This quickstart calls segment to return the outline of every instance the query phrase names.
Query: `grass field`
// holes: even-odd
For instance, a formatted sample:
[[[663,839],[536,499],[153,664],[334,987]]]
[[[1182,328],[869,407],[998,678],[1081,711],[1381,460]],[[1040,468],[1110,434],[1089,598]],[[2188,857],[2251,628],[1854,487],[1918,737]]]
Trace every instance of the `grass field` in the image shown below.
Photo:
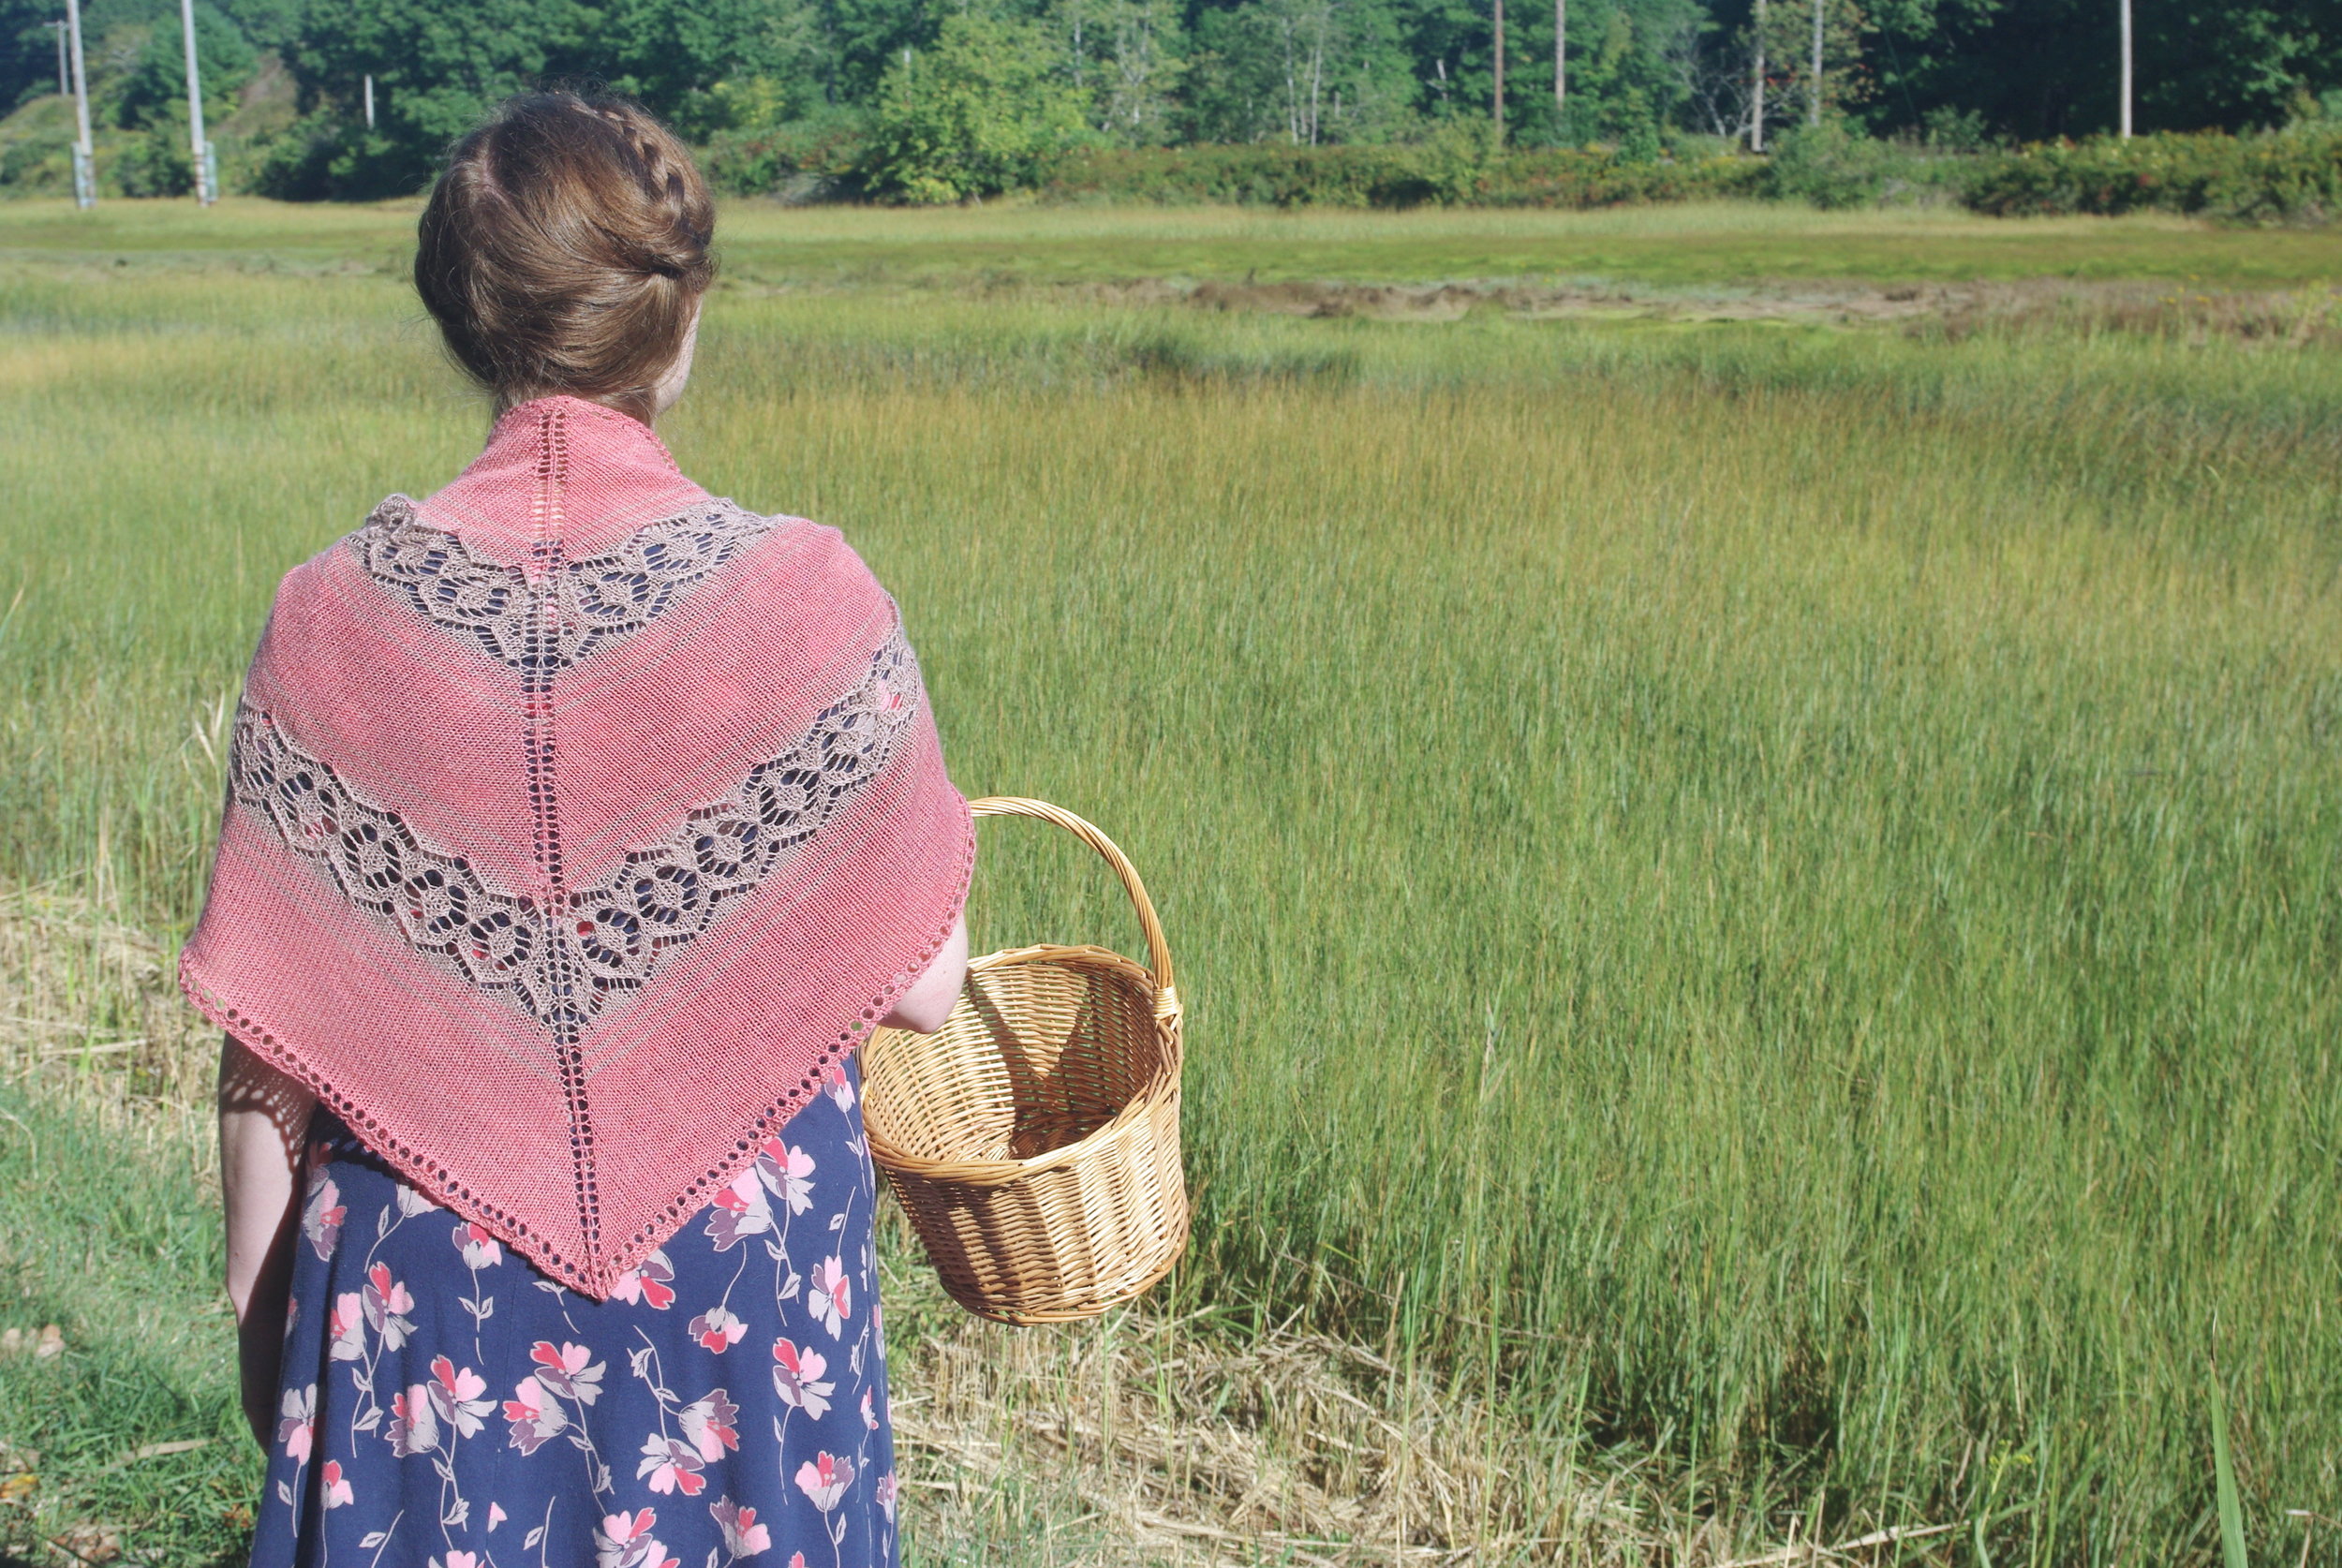
[[[729,208],[719,244],[734,286],[874,286],[1101,282],[1167,278],[1404,282],[1528,278],[1596,279],[1673,288],[1732,287],[1808,279],[1896,283],[2037,280],[2152,282],[2256,289],[2333,285],[2342,277],[2342,241],[2316,229],[2229,230],[2173,217],[1997,220],[1948,209],[1831,214],[1758,203],[1621,209],[1589,214],[1434,210],[1398,213],[1280,212],[1240,208],[978,208],[911,213],[748,202]],[[319,210],[236,200],[207,214],[179,202],[114,202],[84,214],[59,201],[11,202],[0,226],[0,259],[13,263],[290,271],[402,270],[410,252],[416,201]]]
[[[1310,1326],[1477,1400],[1555,1456],[1637,1455],[1680,1505],[1831,1542],[1893,1525],[1957,1527],[1879,1561],[2192,1564],[2220,1561],[2213,1413],[2223,1410],[2251,1560],[2342,1563],[2342,353],[2215,333],[1533,318],[1488,304],[1431,321],[1126,303],[1089,286],[1149,278],[1396,282],[1589,277],[1661,288],[1761,289],[1786,280],[2063,280],[2322,293],[2342,281],[2342,239],[2322,232],[1697,209],[1591,216],[778,211],[727,214],[728,286],[710,303],[695,390],[661,431],[712,490],[840,525],[905,603],[962,788],[1045,795],[1097,818],[1133,851],[1162,904],[1191,999],[1196,1248],[1162,1303],[1217,1344]],[[408,212],[22,204],[0,227],[0,877],[172,940],[199,901],[225,719],[275,579],[392,490],[432,488],[474,452],[482,428],[396,275]],[[0,1101],[0,1328],[64,1323],[67,1356],[0,1358],[0,1441],[84,1455],[228,1428],[224,1321],[194,1279],[212,1265],[194,1123],[109,1144],[57,1109],[93,1072],[169,1102],[185,1082],[151,1054],[67,1058],[24,1033]],[[1128,937],[1106,878],[1027,825],[986,826],[978,944]],[[248,1476],[228,1443],[79,1482],[160,1561],[207,1560]],[[154,1033],[94,959],[39,1014],[107,1042]],[[1482,1561],[1585,1554],[1519,1519],[1492,1523]],[[179,1546],[157,1523],[184,1494],[210,1512]],[[1712,1561],[1656,1541],[1639,1561]]]

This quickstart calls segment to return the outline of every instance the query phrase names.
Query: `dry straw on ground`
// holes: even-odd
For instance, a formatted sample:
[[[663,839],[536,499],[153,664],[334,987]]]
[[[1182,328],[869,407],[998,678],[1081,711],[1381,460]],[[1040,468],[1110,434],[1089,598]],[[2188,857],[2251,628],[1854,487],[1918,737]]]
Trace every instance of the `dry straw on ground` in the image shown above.
[[[926,1541],[984,1542],[1013,1531],[1030,1478],[1045,1477],[1055,1493],[1023,1514],[1050,1521],[1018,1541],[1017,1560],[1054,1568],[1144,1564],[1564,1564],[1574,1568],[1771,1568],[1801,1563],[1933,1561],[1953,1533],[1949,1525],[1875,1531],[1831,1544],[1765,1535],[1758,1512],[1686,1508],[1680,1475],[1524,1426],[1484,1390],[1446,1382],[1361,1347],[1289,1330],[1230,1337],[1197,1323],[1132,1311],[1075,1328],[1013,1329],[950,1312],[913,1259],[890,1280],[890,1323],[911,1316],[919,1329],[895,1360],[897,1459],[912,1491],[928,1495],[918,1530]]]

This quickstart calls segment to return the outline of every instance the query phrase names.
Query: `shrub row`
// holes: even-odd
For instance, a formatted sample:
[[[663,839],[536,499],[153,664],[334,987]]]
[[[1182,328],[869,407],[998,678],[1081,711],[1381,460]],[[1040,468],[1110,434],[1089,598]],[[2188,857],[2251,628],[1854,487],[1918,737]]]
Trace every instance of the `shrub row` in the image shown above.
[[[1281,206],[1386,207],[1442,204],[1576,208],[1756,194],[1766,166],[1758,159],[1724,156],[1679,160],[1637,160],[1605,149],[1548,149],[1490,156],[1459,139],[1408,145],[1313,147],[1275,145],[1083,150],[1066,157],[1041,191],[1049,200],[1164,203],[1241,203]]]
[[[2320,221],[2342,214],[2342,125],[2316,123],[2260,136],[2237,137],[2220,133],[2166,134],[2032,146],[1982,157],[1968,180],[1964,200],[1976,210],[1999,215],[2039,214],[2120,214],[2149,209],[2259,221]]]
[[[2342,214],[2342,126],[2328,121],[2255,136],[2171,133],[1954,155],[1911,148],[1827,127],[1786,133],[1769,156],[1694,151],[1653,159],[1602,147],[1492,151],[1473,128],[1412,144],[1306,146],[1278,144],[1075,149],[1053,159],[1037,193],[1048,201],[1385,208],[1439,204],[1573,209],[1721,198],[1792,200],[1827,208],[1936,200],[1998,215],[2165,211],[2251,221],[2316,222]],[[778,193],[803,200],[888,194],[863,124],[847,115],[754,131],[720,133],[706,155],[719,187],[736,194]]]
[[[1727,155],[1638,161],[1601,148],[1534,150],[1473,156],[1451,145],[1373,147],[1208,147],[1086,150],[1068,158],[1041,190],[1052,200],[1395,207],[1433,203],[1575,209],[1727,197],[1799,201],[1829,209],[1934,200],[1997,215],[2164,211],[2251,221],[2316,222],[2342,215],[2342,126],[2318,125],[2256,136],[2173,133],[1957,155],[1929,153],[1828,128],[1786,134],[1770,157]]]

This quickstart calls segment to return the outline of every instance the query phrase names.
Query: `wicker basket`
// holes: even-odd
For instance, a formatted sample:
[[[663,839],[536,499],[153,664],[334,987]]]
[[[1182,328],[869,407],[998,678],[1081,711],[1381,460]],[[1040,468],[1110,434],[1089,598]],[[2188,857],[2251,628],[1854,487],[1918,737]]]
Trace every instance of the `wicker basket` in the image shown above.
[[[1140,916],[1152,969],[1103,948],[1039,945],[975,958],[960,998],[935,1035],[880,1029],[863,1047],[865,1113],[870,1152],[920,1235],[950,1295],[973,1313],[1022,1325],[1086,1318],[1136,1296],[1168,1272],[1183,1250],[1190,1220],[1179,1151],[1181,1019],[1164,936],[1137,873],[1112,841],[1083,819],[1040,801],[998,796],[972,803],[975,815],[1023,815],[1048,821],[1080,836],[1116,870]]]

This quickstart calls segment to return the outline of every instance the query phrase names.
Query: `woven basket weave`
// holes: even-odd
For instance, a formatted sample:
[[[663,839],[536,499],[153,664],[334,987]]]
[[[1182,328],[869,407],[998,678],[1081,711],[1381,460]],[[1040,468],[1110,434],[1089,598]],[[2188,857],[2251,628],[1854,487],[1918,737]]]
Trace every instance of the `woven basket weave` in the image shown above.
[[[1167,1273],[1183,1250],[1190,1221],[1179,1149],[1181,1019],[1165,938],[1137,873],[1111,840],[1083,819],[1040,801],[998,796],[972,803],[973,814],[1039,817],[1080,836],[1114,868],[1141,918],[1151,969],[1100,947],[1037,945],[973,959],[962,996],[935,1035],[879,1029],[863,1048],[865,1116],[870,1151],[923,1241],[949,1294],[973,1313],[1022,1325],[1089,1317],[1137,1295]]]

